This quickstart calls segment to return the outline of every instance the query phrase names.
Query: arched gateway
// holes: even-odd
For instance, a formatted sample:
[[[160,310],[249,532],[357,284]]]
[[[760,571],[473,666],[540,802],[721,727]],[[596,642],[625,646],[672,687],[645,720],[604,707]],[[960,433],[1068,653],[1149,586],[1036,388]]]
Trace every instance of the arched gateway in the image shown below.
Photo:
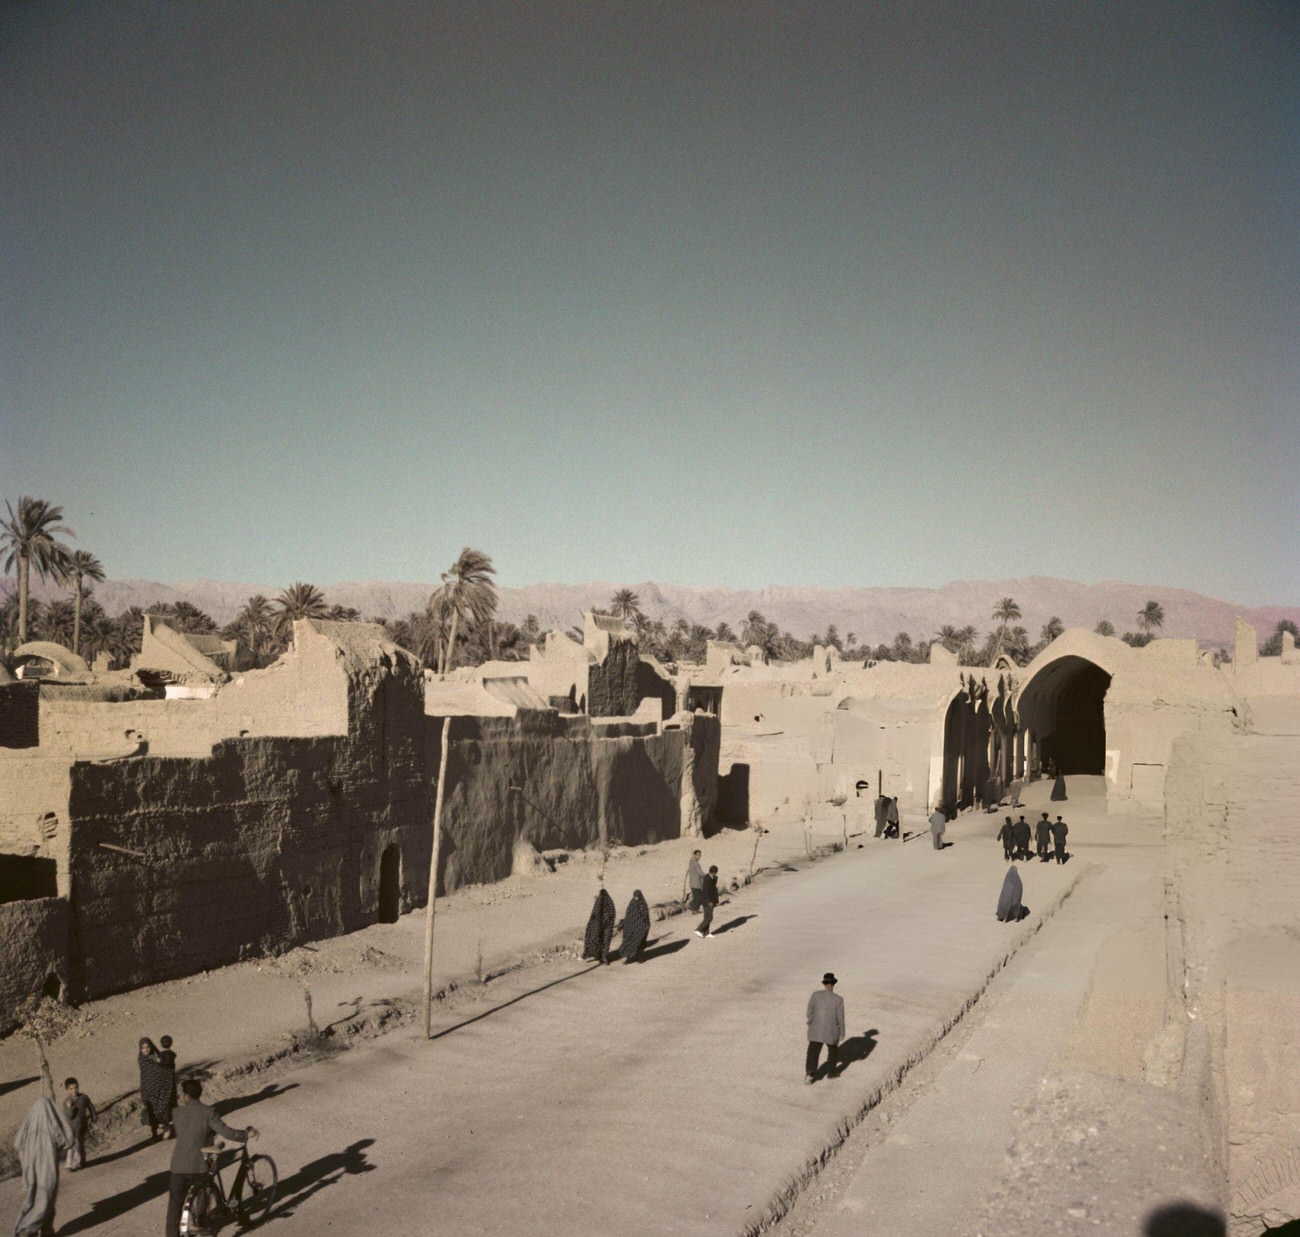
[[[1111,681],[1111,674],[1094,662],[1076,654],[1067,654],[1045,664],[1035,672],[1020,691],[1017,704],[1019,722],[1034,738],[1039,767],[1046,768],[1053,764],[1062,774],[1101,775],[1105,772],[1106,741],[1104,700]]]

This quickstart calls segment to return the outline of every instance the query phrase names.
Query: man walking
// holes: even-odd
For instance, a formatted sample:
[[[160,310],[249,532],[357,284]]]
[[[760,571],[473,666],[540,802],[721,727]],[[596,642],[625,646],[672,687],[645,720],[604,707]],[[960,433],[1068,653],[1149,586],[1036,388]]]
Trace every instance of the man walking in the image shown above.
[[[1015,833],[1011,816],[1006,816],[1004,824],[997,834],[997,839],[1002,843],[1004,852],[1004,861],[1012,861],[1015,844]]]
[[[1066,860],[1066,839],[1068,832],[1068,827],[1059,814],[1056,820],[1051,826],[1051,831],[1055,846],[1055,857],[1057,864],[1063,864]]]
[[[211,1107],[200,1102],[202,1087],[198,1079],[188,1078],[182,1082],[180,1100],[173,1116],[176,1143],[170,1163],[169,1197],[165,1229],[166,1237],[178,1237],[183,1203],[187,1187],[206,1173],[202,1149],[212,1133],[240,1143],[257,1137],[257,1130],[250,1126],[241,1131],[227,1126]]]
[[[698,849],[693,851],[686,875],[686,883],[689,893],[688,909],[693,912],[701,910],[702,901],[703,881],[704,874],[700,862],[702,852]]]
[[[1043,862],[1047,862],[1049,858],[1051,824],[1047,812],[1043,812],[1035,827],[1035,840],[1037,857]]]
[[[822,1045],[827,1047],[827,1068],[829,1077],[838,1077],[838,1047],[845,1034],[845,1002],[834,990],[838,978],[828,971],[823,977],[821,989],[813,992],[809,999],[806,1015],[808,1040],[805,1068],[805,1083],[810,1085],[815,1081]]]
[[[1016,844],[1016,856],[1024,862],[1030,858],[1031,828],[1022,814],[1014,826],[1014,833]]]
[[[719,899],[717,881],[718,868],[712,865],[703,877],[703,886],[701,892],[703,918],[695,933],[699,937],[707,939],[712,938],[711,925],[714,909]]]

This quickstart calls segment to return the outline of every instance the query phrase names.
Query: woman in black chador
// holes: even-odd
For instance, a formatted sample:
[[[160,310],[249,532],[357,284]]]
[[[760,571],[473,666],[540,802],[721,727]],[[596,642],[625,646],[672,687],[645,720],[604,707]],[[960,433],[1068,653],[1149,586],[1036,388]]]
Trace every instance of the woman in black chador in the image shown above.
[[[1023,889],[1021,878],[1016,867],[1012,865],[1005,876],[997,906],[997,920],[1004,922],[1017,922],[1023,915],[1022,901]]]
[[[650,914],[648,905],[641,891],[635,890],[626,910],[622,926],[621,953],[625,962],[636,961],[646,942],[650,928]]]
[[[616,909],[613,900],[607,891],[602,888],[597,896],[585,931],[583,957],[596,959],[602,964],[608,964],[611,943],[615,928]]]
[[[138,1061],[140,1081],[141,1113],[141,1124],[149,1126],[152,1138],[156,1138],[171,1125],[174,1072],[167,1070],[160,1062],[157,1049],[150,1039],[144,1038],[139,1041]]]
[[[1056,801],[1063,801],[1067,800],[1066,782],[1063,774],[1057,772],[1050,796],[1051,800]]]

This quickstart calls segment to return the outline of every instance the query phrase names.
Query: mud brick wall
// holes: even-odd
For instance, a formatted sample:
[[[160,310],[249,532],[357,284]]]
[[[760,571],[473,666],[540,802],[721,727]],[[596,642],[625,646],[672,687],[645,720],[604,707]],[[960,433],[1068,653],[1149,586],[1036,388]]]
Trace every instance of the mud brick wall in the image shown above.
[[[16,1023],[15,1013],[23,1002],[45,990],[52,995],[64,995],[69,991],[70,919],[68,904],[60,898],[46,897],[0,903],[0,1015],[0,1035],[12,1030]]]
[[[376,920],[379,857],[390,842],[401,848],[405,906],[424,899],[430,846],[430,796],[425,764],[422,683],[418,677],[377,674],[352,680],[350,711],[358,722],[352,735],[311,738],[245,738],[222,741],[203,759],[144,756],[126,760],[72,765],[69,801],[72,843],[68,861],[86,994],[92,997],[187,974],[266,951],[354,930]],[[144,857],[100,847],[102,841]]]
[[[510,874],[515,840],[522,837],[539,850],[614,845],[641,845],[676,837],[710,819],[716,802],[718,720],[700,717],[687,727],[659,732],[653,723],[594,724],[587,718],[523,712],[516,718],[452,718],[444,810],[440,890],[502,879]],[[441,719],[429,718],[430,764],[436,762],[441,736]]]
[[[608,641],[608,651],[603,661],[590,665],[588,670],[587,713],[592,717],[618,717],[629,716],[635,712],[641,699],[638,690],[640,659],[638,647],[634,640],[613,638]]]

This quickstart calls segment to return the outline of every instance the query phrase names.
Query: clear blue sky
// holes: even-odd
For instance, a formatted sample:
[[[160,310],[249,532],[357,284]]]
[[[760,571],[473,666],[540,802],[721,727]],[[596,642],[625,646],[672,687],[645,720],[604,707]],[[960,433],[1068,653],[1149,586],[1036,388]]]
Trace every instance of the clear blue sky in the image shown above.
[[[1252,604],[1300,602],[1300,7],[1284,3],[542,3],[96,2],[0,7],[0,498],[49,497],[116,578],[259,580],[434,579],[467,543],[494,555],[501,583],[668,580],[686,584],[903,585],[1036,574],[1174,584]]]

